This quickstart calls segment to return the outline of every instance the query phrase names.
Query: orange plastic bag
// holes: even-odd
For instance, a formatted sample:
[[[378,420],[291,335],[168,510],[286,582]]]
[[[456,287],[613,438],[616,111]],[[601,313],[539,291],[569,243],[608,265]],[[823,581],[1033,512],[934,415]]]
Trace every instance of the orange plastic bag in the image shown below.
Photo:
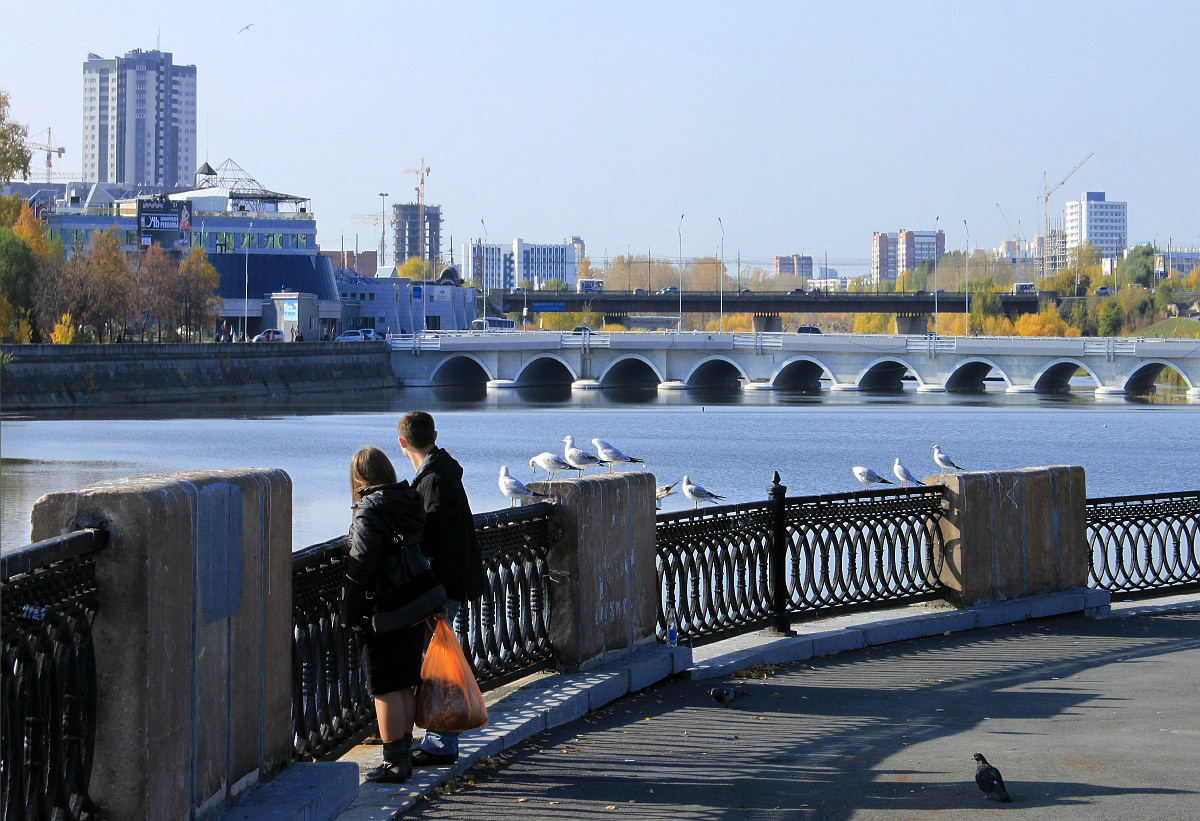
[[[456,637],[444,618],[439,617],[423,661],[420,684],[417,695],[416,725],[437,732],[460,732],[486,726],[488,717],[482,694]]]

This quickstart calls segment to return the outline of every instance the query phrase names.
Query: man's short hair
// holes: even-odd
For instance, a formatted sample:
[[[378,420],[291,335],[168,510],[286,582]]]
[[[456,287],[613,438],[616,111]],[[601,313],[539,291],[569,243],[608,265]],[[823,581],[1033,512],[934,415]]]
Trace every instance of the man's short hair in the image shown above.
[[[436,438],[436,431],[433,418],[429,413],[417,411],[407,413],[398,422],[398,435],[406,441],[409,447],[419,450],[423,450],[433,445]]]

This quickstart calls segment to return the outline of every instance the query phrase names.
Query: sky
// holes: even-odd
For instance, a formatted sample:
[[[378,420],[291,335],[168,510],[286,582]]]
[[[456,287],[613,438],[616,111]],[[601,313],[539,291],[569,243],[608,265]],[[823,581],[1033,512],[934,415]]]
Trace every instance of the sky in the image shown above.
[[[64,172],[81,169],[82,64],[90,51],[109,58],[158,43],[180,63],[197,65],[199,155],[214,165],[231,157],[268,188],[311,197],[322,248],[377,248],[378,230],[352,223],[352,214],[378,214],[381,192],[415,202],[415,177],[402,172],[426,160],[427,202],[444,208],[443,240],[456,248],[486,233],[490,241],[554,242],[581,235],[593,260],[628,252],[670,257],[690,257],[720,253],[723,224],[726,261],[769,265],[774,254],[828,254],[831,265],[853,273],[869,269],[872,230],[945,228],[948,249],[972,247],[996,247],[1010,232],[995,204],[1003,205],[1028,238],[1038,223],[1043,171],[1052,186],[1089,152],[1095,154],[1050,200],[1052,218],[1085,189],[1129,202],[1129,240],[1200,246],[1200,166],[1195,157],[1200,5],[1177,2],[810,3],[610,2],[232,2],[213,0],[202,4],[61,3],[50,21],[37,3],[10,6],[0,56],[0,86],[11,94],[11,116],[30,125],[31,137],[49,126],[67,153],[54,164]]]

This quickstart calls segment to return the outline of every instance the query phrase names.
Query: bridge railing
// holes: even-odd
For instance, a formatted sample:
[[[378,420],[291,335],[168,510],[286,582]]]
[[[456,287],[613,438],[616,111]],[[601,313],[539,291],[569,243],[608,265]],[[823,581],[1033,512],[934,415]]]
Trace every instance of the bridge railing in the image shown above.
[[[940,486],[788,498],[777,473],[767,501],[661,514],[657,523],[657,558],[660,595],[658,634],[663,639],[672,610],[682,639],[700,644],[768,626],[786,629],[793,615],[815,615],[939,597],[943,546],[940,523],[946,508],[944,489]]]
[[[96,668],[91,628],[98,608],[94,554],[107,543],[104,531],[83,530],[23,547],[0,557],[0,606],[2,613],[3,669],[0,688],[0,818],[47,819],[90,817],[94,810],[89,791],[97,725]]]
[[[1126,594],[1158,594],[1200,586],[1200,490],[1174,493],[1099,498],[1087,500],[1087,527],[1090,549],[1090,586]]]
[[[455,620],[455,631],[483,689],[497,686],[538,669],[554,657],[549,637],[549,605],[547,593],[547,553],[556,534],[551,503],[475,515],[475,525],[484,563],[488,590],[479,598],[468,602]],[[374,718],[373,702],[367,693],[360,666],[358,634],[340,624],[340,596],[345,573],[347,540],[344,536],[297,551],[293,556],[293,615],[294,623],[292,724],[295,756],[304,760],[333,754],[360,733]]]

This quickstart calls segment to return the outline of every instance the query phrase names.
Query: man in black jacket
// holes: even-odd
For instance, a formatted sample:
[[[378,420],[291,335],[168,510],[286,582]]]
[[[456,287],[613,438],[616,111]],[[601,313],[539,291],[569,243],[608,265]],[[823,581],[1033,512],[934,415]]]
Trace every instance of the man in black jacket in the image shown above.
[[[450,454],[436,445],[437,433],[432,416],[424,412],[409,412],[398,423],[399,444],[417,472],[412,484],[421,496],[426,516],[422,548],[448,595],[447,618],[451,623],[466,601],[481,596],[485,590],[486,582],[472,515],[462,482],[463,468]],[[458,734],[427,732],[420,747],[412,753],[413,766],[427,766],[453,763],[458,758]]]

